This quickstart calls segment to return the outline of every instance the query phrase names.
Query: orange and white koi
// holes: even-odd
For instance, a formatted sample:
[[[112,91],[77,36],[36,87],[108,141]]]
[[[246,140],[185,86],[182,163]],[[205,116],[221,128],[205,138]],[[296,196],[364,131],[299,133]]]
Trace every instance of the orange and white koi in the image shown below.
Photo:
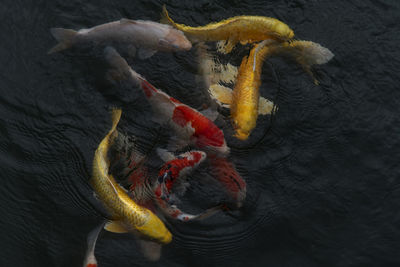
[[[207,151],[209,153],[216,153],[222,155],[228,155],[229,149],[225,140],[223,131],[216,126],[212,121],[195,109],[188,106],[151,85],[147,80],[131,69],[125,60],[113,49],[113,48],[109,47],[105,49],[105,58],[114,69],[114,75],[124,76],[130,80],[133,86],[141,88],[145,96],[151,105],[155,115],[154,119],[160,123],[167,123],[174,131],[182,145],[189,144],[193,145],[200,149]]]
[[[190,38],[202,41],[212,41],[227,40],[227,44],[224,51],[228,54],[238,42],[245,43],[250,43],[262,41],[268,39],[273,39],[279,41],[284,41],[294,38],[294,32],[288,25],[277,19],[269,17],[259,16],[237,16],[203,26],[194,27],[188,26],[174,22],[169,16],[164,4],[163,9],[163,15],[167,21],[177,29],[181,30],[183,32]]]

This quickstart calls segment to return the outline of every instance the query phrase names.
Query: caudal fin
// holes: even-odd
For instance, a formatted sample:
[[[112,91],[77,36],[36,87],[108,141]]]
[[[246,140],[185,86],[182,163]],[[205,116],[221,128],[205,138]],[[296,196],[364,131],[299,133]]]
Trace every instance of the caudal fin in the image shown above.
[[[164,24],[169,24],[175,27],[176,29],[177,27],[177,26],[175,22],[170,18],[168,12],[166,8],[166,6],[164,3],[162,10],[160,22]]]
[[[59,43],[47,52],[50,54],[64,50],[72,46],[73,42],[74,39],[77,34],[77,32],[71,29],[57,28],[51,28],[50,31],[53,36]]]
[[[95,252],[95,247],[98,237],[99,234],[103,228],[105,222],[103,222],[89,233],[87,239],[87,250],[84,262],[83,267],[97,267],[97,261],[95,257],[94,250]]]
[[[314,65],[318,64],[318,65],[327,63],[328,61],[332,59],[334,55],[329,49],[324,47],[317,43],[309,41],[294,41],[292,45],[298,49],[302,51],[302,55],[303,59],[307,65]]]

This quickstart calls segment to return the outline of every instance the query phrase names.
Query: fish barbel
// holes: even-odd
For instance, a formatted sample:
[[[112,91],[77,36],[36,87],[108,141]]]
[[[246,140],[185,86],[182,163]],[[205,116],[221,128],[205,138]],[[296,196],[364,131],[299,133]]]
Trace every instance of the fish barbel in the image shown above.
[[[112,213],[114,221],[127,231],[131,231],[135,233],[140,233],[141,236],[165,244],[169,243],[172,239],[172,235],[161,220],[153,213],[149,210],[140,206],[133,201],[126,192],[115,180],[113,176],[109,174],[109,162],[107,154],[115,136],[119,133],[115,130],[121,116],[121,109],[115,109],[112,113],[112,128],[101,142],[95,152],[93,163],[93,172],[90,182],[97,196],[104,204],[108,210]]]
[[[252,43],[268,39],[272,39],[280,41],[285,41],[294,37],[294,33],[288,25],[275,18],[260,16],[236,16],[218,22],[214,22],[203,26],[194,27],[176,23],[169,17],[167,9],[164,4],[163,9],[163,15],[168,21],[172,25],[177,29],[182,31],[190,38],[202,41],[213,41],[228,40],[226,51],[228,54],[238,42],[245,43]]]

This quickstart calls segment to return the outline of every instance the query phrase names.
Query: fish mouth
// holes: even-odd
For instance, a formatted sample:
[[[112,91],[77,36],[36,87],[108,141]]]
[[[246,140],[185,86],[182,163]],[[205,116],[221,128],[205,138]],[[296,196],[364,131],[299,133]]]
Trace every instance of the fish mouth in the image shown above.
[[[233,135],[237,138],[241,140],[247,140],[249,136],[249,133],[241,131],[242,130],[236,130],[235,134]]]

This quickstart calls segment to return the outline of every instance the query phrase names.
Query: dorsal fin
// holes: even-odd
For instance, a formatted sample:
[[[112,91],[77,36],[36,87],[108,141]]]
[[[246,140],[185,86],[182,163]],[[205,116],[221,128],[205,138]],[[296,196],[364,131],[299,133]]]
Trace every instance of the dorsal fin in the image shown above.
[[[136,24],[137,22],[136,21],[124,18],[121,18],[120,21],[121,24],[127,23]]]

